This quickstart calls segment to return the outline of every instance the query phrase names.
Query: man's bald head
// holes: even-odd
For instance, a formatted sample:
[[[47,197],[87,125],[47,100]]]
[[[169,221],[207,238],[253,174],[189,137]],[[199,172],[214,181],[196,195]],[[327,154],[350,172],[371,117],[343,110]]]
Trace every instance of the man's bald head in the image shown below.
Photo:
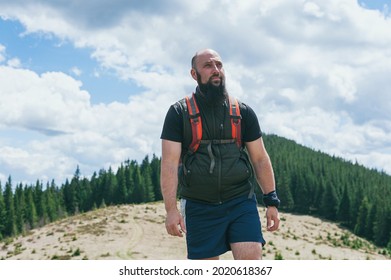
[[[204,55],[212,55],[221,59],[220,55],[214,50],[212,49],[202,49],[204,50],[197,51],[195,55],[193,57],[191,61],[191,66],[193,69],[197,69],[197,58]]]

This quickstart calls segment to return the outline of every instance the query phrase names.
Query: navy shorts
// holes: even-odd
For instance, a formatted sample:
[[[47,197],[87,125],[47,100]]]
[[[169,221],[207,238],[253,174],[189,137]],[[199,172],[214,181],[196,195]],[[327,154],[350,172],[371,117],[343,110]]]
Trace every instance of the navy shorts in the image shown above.
[[[181,199],[181,212],[184,217],[187,231],[186,238],[188,254],[188,259],[199,259],[215,257],[220,255],[230,250],[230,243],[243,242],[257,242],[266,244],[262,234],[261,224],[255,197],[250,200],[246,195],[229,201],[219,205],[215,205],[200,203],[185,199]]]

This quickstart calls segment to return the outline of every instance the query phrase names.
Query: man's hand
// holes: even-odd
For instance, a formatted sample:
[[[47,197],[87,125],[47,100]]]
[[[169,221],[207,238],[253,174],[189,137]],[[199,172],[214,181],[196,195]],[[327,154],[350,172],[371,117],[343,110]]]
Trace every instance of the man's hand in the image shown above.
[[[280,220],[278,211],[276,207],[270,206],[268,206],[266,211],[267,225],[267,231],[274,231],[278,229]]]
[[[173,236],[183,237],[183,233],[186,233],[186,229],[183,217],[182,216],[177,209],[167,212],[166,221],[165,223],[166,227],[167,233]]]

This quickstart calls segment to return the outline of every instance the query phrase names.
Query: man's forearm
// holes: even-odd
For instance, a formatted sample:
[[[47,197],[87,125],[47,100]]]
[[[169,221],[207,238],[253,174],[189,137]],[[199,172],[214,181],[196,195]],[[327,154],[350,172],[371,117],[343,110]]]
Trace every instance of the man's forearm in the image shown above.
[[[261,161],[257,162],[254,166],[256,177],[257,180],[264,194],[267,194],[275,190],[275,182],[273,169],[269,158],[267,157]]]
[[[162,161],[161,176],[161,189],[164,202],[165,206],[167,212],[177,209],[177,196],[178,174],[178,166],[176,165],[171,165]]]

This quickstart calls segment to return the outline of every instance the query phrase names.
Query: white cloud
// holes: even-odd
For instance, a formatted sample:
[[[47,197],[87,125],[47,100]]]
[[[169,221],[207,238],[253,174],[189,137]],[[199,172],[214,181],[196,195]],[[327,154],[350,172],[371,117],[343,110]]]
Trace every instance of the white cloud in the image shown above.
[[[12,154],[38,161],[45,160],[51,164],[59,159],[62,164],[42,166],[38,169],[23,167],[27,173],[45,174],[49,177],[61,174],[72,174],[77,162],[88,173],[111,164],[115,165],[126,159],[140,159],[148,153],[160,153],[160,133],[165,113],[169,105],[193,89],[194,83],[189,75],[190,58],[199,48],[212,47],[219,51],[225,63],[229,88],[233,93],[252,106],[258,115],[263,129],[295,140],[305,145],[367,164],[391,172],[391,150],[383,148],[390,146],[391,124],[389,110],[391,103],[389,76],[391,72],[391,40],[390,19],[377,12],[363,9],[355,0],[307,1],[278,0],[272,1],[164,1],[148,1],[140,2],[116,1],[110,9],[100,1],[89,3],[82,1],[56,1],[56,6],[42,1],[15,1],[0,1],[0,15],[6,18],[18,19],[26,28],[25,36],[36,33],[57,37],[71,42],[78,47],[92,49],[91,57],[98,61],[103,69],[114,71],[120,79],[130,79],[145,90],[137,95],[132,95],[128,103],[90,104],[90,93],[81,90],[82,82],[63,73],[49,72],[40,75],[28,70],[2,66],[0,70],[0,128],[18,127],[46,135],[39,141],[28,141],[21,146],[7,142],[6,151],[0,158],[10,166],[16,168],[17,160]],[[0,62],[5,60],[5,47],[0,44]],[[81,73],[77,67],[70,71],[78,77]],[[42,152],[45,158],[37,158]],[[94,75],[99,78],[99,72],[95,71]]]
[[[0,63],[2,63],[5,59],[5,49],[6,51],[5,45],[4,47],[1,43],[0,46]]]
[[[21,63],[19,59],[17,58],[13,58],[7,61],[7,65],[14,68],[17,68],[21,66]]]
[[[144,156],[160,149],[157,140],[160,136],[160,130],[165,111],[171,101],[166,99],[164,95],[156,96],[151,93],[145,93],[142,97],[134,97],[126,104],[115,102],[108,104],[91,105],[89,101],[89,93],[80,89],[81,83],[62,73],[45,73],[40,76],[31,71],[0,66],[0,83],[2,87],[0,94],[1,101],[0,108],[0,128],[6,131],[11,128],[26,131],[34,131],[40,135],[39,140],[19,139],[20,145],[16,146],[11,140],[4,141],[0,153],[0,162],[5,170],[23,172],[27,177],[33,180],[37,174],[45,174],[44,178],[58,178],[64,181],[67,176],[71,176],[78,163],[82,171],[91,174],[101,168],[113,165],[117,165],[127,159],[134,159],[141,160]],[[16,82],[17,77],[21,82]],[[161,103],[162,107],[156,106]]]
[[[303,9],[304,13],[308,13],[307,14],[318,18],[322,18],[324,16],[324,12],[322,11],[321,11],[320,7],[316,4],[312,2],[306,2],[304,5]]]
[[[7,58],[6,47],[0,44],[0,64],[4,62],[9,66],[15,68],[21,67],[21,62],[19,58],[12,58],[7,60]]]
[[[89,94],[80,90],[81,83],[62,73],[45,73],[40,76],[31,71],[23,69],[16,69],[4,66],[0,66],[0,78],[1,90],[0,95],[2,99],[0,114],[1,123],[8,125],[15,125],[30,129],[43,128],[47,130],[58,131],[66,133],[72,131],[74,126],[78,121],[81,112],[89,106]]]
[[[78,77],[81,76],[82,72],[83,71],[79,68],[75,66],[71,68],[70,71],[71,73]]]
[[[357,92],[356,86],[356,82],[354,80],[354,71],[351,67],[347,66],[342,66],[336,65],[331,69],[329,69],[330,73],[329,74],[329,82],[331,86],[341,98],[345,101],[349,103],[355,101],[355,96]]]

